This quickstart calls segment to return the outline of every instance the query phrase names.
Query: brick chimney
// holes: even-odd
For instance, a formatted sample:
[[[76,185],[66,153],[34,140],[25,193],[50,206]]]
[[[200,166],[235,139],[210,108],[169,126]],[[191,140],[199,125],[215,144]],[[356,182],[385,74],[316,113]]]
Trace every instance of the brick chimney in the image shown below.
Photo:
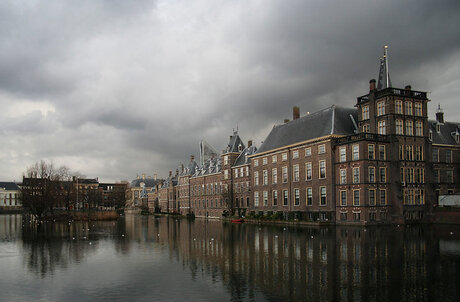
[[[248,140],[247,146],[248,148],[251,147],[253,142],[251,141],[253,140]]]
[[[294,106],[293,109],[293,120],[299,119],[300,115],[300,108],[298,106]]]
[[[371,79],[369,82],[369,90],[372,91],[376,89],[376,81],[375,79]]]
[[[193,156],[195,155],[191,155],[190,157],[190,161],[193,162],[195,157]]]

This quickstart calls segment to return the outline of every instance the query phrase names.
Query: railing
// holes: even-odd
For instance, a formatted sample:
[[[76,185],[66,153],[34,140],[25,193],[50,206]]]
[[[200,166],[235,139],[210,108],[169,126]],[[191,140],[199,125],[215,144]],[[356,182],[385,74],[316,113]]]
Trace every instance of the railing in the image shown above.
[[[421,99],[426,99],[427,97],[427,92],[418,91],[395,88],[386,88],[375,92],[375,98],[379,98],[386,95],[396,95],[406,97]],[[369,100],[369,95],[365,95],[357,98],[358,103],[364,102]]]
[[[344,137],[337,138],[334,140],[335,144],[341,144],[362,140],[368,140],[384,142],[389,142],[389,138],[388,136],[370,133],[358,133],[360,134],[356,134]]]

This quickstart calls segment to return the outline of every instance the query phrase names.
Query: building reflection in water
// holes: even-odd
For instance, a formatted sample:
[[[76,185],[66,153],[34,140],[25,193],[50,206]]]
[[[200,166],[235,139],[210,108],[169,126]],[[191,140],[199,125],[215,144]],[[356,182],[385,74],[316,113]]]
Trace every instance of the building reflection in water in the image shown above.
[[[447,301],[449,297],[455,302],[459,296],[458,287],[460,256],[444,256],[439,250],[439,239],[452,243],[449,248],[453,251],[460,241],[459,237],[448,232],[452,226],[423,226],[358,228],[354,227],[301,228],[227,223],[211,220],[207,221],[199,220],[192,222],[186,220],[158,218],[148,218],[146,232],[142,235],[144,239],[157,238],[160,245],[168,248],[171,259],[180,262],[191,271],[192,279],[201,274],[207,274],[216,280],[221,279],[235,301],[250,300],[258,293],[264,296],[267,300],[330,301]],[[139,228],[134,226],[132,233],[138,233]]]
[[[300,228],[265,225],[234,224],[213,220],[200,220],[190,221],[185,219],[128,216],[116,222],[93,222],[47,223],[39,233],[24,224],[21,215],[1,215],[0,220],[0,238],[2,242],[17,240],[22,237],[23,265],[40,277],[53,273],[57,267],[64,268],[80,263],[93,254],[103,245],[109,245],[118,256],[129,255],[144,247],[147,253],[155,251],[168,256],[170,262],[181,265],[190,282],[204,277],[214,283],[221,283],[234,301],[258,301],[262,300],[277,301],[458,301],[460,284],[460,228],[451,226],[362,227],[316,227]]]

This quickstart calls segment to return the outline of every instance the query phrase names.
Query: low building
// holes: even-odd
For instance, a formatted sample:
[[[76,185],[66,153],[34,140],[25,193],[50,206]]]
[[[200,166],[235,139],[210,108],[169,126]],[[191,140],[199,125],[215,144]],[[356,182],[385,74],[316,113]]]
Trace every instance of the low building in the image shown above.
[[[0,182],[0,210],[6,210],[4,211],[14,210],[18,210],[22,208],[21,195],[21,191],[18,185],[14,182]]]

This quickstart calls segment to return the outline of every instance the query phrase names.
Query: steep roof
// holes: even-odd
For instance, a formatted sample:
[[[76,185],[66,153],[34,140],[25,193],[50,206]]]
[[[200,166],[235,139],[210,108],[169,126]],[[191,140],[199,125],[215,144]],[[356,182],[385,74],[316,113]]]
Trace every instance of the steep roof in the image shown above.
[[[0,188],[2,188],[9,191],[20,190],[20,189],[16,183],[12,182],[0,182]]]
[[[228,143],[226,149],[224,149],[224,153],[236,152],[237,153],[241,152],[245,147],[244,143],[243,142],[239,136],[237,131],[234,131],[233,135],[231,135]]]
[[[154,187],[158,182],[159,184],[161,180],[160,179],[148,178],[142,179],[144,178],[138,178],[140,179],[136,179],[131,182],[131,187],[138,187],[142,186],[139,184],[144,183],[145,185],[145,187]]]
[[[346,108],[333,105],[332,106],[281,125],[275,125],[256,153],[260,153],[281,147],[324,136],[333,134],[340,135],[350,135],[355,133],[356,127],[353,121],[357,121],[357,109],[351,108]]]
[[[199,169],[199,166],[195,160],[191,160],[187,166],[182,169],[182,171],[180,174],[180,176],[186,176],[195,174],[196,170]]]
[[[237,158],[234,165],[232,166],[238,166],[246,164],[248,164],[250,161],[248,156],[256,153],[257,151],[257,149],[254,145],[243,150]]]
[[[432,133],[432,142],[435,144],[455,145],[459,145],[455,139],[455,134],[460,132],[460,123],[446,122],[440,124],[440,131],[438,134],[436,127],[437,122],[433,120],[428,120],[429,128]]]

